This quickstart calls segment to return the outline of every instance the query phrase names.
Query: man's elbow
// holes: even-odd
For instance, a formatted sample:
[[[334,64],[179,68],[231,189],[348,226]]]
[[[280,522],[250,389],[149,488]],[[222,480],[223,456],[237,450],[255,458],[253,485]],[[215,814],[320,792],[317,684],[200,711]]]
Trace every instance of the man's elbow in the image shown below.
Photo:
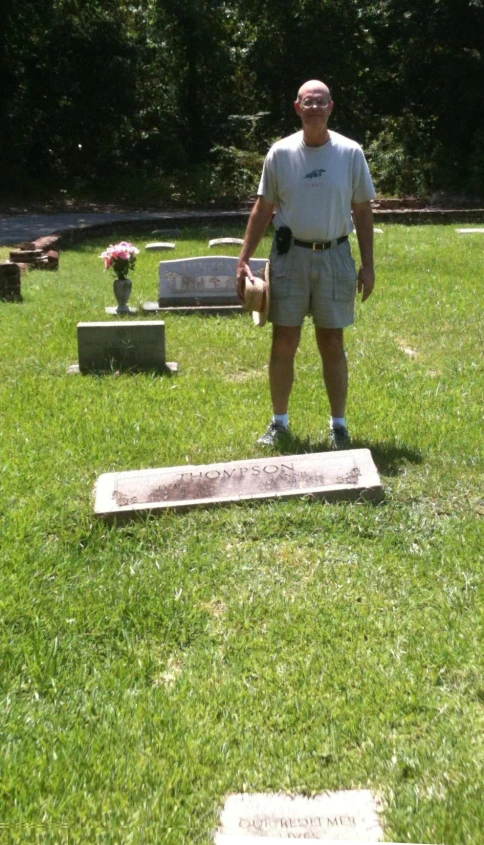
[[[352,205],[352,211],[354,215],[368,215],[372,216],[373,212],[372,211],[371,203],[368,199],[368,201],[360,202],[359,203],[353,202]]]

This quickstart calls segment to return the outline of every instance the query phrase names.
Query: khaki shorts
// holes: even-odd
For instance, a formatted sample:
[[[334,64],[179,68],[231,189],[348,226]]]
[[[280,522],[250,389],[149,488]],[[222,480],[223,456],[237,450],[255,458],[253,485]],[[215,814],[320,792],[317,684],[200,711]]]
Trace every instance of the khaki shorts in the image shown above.
[[[311,314],[315,325],[322,328],[343,328],[354,323],[354,307],[356,292],[357,274],[349,243],[347,240],[338,246],[322,251],[296,246],[292,242],[288,254],[278,255],[273,242],[270,256],[271,278],[271,287],[269,321],[276,325],[287,326],[301,326],[307,314]]]

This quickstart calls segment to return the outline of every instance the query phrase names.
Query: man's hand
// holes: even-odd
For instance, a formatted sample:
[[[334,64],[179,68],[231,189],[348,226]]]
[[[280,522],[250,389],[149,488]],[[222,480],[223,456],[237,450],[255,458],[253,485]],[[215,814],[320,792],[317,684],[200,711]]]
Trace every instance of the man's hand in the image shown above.
[[[362,293],[361,301],[364,302],[371,294],[374,288],[375,278],[374,271],[361,267],[360,267],[358,275],[358,293]]]
[[[236,280],[236,289],[237,295],[242,305],[244,301],[245,287],[247,277],[252,283],[254,280],[253,275],[250,268],[249,264],[245,262],[239,262],[237,267]]]

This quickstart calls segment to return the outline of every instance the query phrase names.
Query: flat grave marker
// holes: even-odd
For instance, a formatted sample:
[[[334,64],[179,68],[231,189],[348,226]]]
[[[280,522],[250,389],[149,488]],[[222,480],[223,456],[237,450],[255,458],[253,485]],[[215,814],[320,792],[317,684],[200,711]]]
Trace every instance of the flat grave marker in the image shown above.
[[[384,835],[378,815],[379,803],[369,789],[321,793],[313,797],[299,795],[293,796],[282,794],[239,794],[229,795],[221,815],[220,826],[215,842],[219,845],[227,845],[233,841],[246,845],[250,839],[259,842],[261,838],[270,838],[283,842],[295,839],[332,841],[381,842]]]
[[[171,242],[151,242],[145,245],[145,251],[150,251],[171,250],[176,248],[176,244]]]
[[[144,304],[143,310],[148,313],[160,310],[206,313],[231,313],[243,311],[236,292],[236,271],[238,258],[234,256],[222,256],[218,255],[159,262],[159,280],[158,303],[148,302]],[[255,258],[249,261],[253,274],[262,277],[267,260]]]
[[[228,244],[231,245],[243,245],[243,239],[230,237],[223,237],[221,238],[217,238],[209,240],[209,247],[211,248],[216,246]]]
[[[459,228],[455,231],[460,234],[468,234],[477,233],[481,234],[484,233],[484,228]]]
[[[68,372],[72,373],[103,372],[113,370],[139,370],[176,371],[176,364],[166,363],[165,352],[165,324],[161,321],[126,321],[122,323],[112,322],[82,322],[77,324],[78,354],[78,364],[71,367]]]
[[[379,502],[383,496],[383,488],[369,449],[352,450],[285,456],[272,456],[232,462],[162,468],[104,474],[99,477],[95,489],[95,515],[106,518],[126,518],[144,512],[160,512],[170,509],[186,510],[198,506],[208,506],[238,502],[242,500],[258,500],[307,496],[331,500],[363,498]]]

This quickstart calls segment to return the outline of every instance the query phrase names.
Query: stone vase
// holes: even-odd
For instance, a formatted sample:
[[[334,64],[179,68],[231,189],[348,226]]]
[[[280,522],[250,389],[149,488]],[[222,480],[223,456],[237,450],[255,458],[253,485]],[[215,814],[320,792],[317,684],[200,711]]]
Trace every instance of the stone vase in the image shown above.
[[[116,310],[118,314],[130,314],[127,303],[131,294],[132,286],[132,281],[126,277],[122,279],[118,278],[113,281],[113,291],[118,305]]]

